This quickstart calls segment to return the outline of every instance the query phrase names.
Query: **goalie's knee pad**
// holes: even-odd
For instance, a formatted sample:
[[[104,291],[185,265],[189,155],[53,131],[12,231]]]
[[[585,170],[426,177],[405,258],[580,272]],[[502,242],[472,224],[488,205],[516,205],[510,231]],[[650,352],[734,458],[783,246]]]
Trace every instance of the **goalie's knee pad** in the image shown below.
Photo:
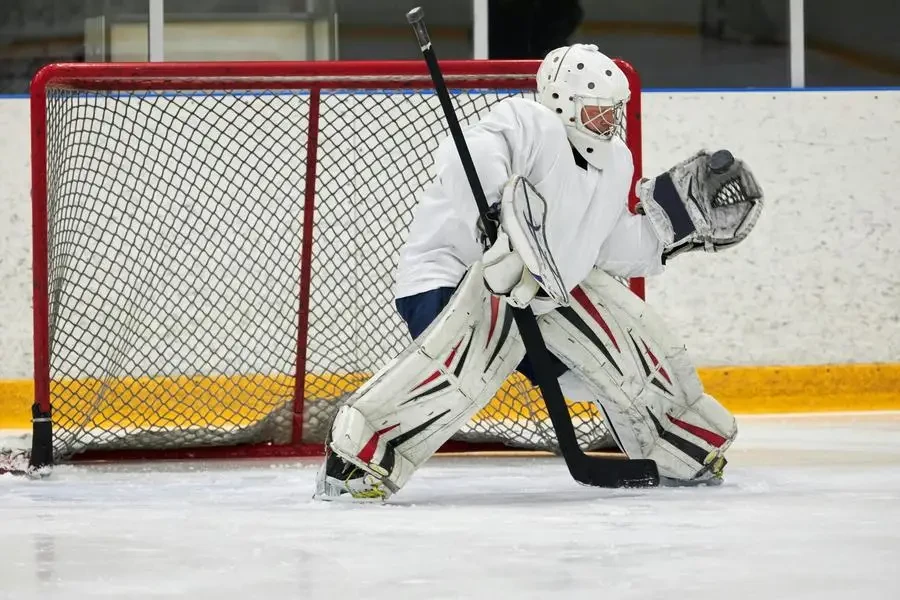
[[[386,489],[395,492],[405,485],[415,470],[429,458],[480,409],[487,404],[524,356],[524,348],[509,307],[487,291],[482,282],[481,264],[477,262],[470,270],[448,304],[435,321],[400,355],[383,368],[359,389],[350,403],[339,410],[330,430],[329,448],[347,462],[357,466],[382,482]]]
[[[604,414],[616,443],[629,457],[655,459],[662,477],[683,482],[707,481],[721,477],[725,462],[723,455],[738,432],[733,416],[714,399],[706,394],[683,345],[679,343],[647,305],[609,275],[595,269],[583,284],[572,291],[573,304],[542,316],[539,322],[549,348],[583,380]]]

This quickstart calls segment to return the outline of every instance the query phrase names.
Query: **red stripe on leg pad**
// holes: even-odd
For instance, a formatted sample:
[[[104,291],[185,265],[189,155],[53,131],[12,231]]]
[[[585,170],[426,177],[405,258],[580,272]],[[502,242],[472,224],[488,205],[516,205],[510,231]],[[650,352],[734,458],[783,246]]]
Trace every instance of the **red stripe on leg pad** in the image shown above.
[[[441,372],[439,371],[434,371],[430,376],[414,387],[411,391],[413,391],[433,381],[440,376]]]
[[[617,351],[620,351],[619,346],[609,327],[596,308],[587,296],[585,292],[579,287],[575,287],[571,293],[572,296],[601,327],[612,342]]]
[[[424,386],[438,378],[442,373],[439,371],[435,371],[427,378],[414,387],[409,391],[414,391]],[[444,365],[449,368],[461,344],[465,338],[462,338],[452,350],[450,354],[445,361]]]
[[[464,338],[463,337],[456,345],[452,350],[450,354],[444,363],[445,367],[449,368],[456,353],[462,342]]]
[[[379,440],[382,435],[394,429],[399,426],[399,423],[378,431],[377,430],[356,457],[368,464],[374,456],[377,446]]]
[[[707,442],[716,447],[720,447],[726,443],[727,439],[720,435],[700,427],[686,422],[673,417],[667,413],[666,415],[670,422]]]
[[[499,304],[500,300],[498,296],[491,295],[490,300],[490,321],[489,330],[485,346],[485,349],[487,349],[494,332],[499,312]]]

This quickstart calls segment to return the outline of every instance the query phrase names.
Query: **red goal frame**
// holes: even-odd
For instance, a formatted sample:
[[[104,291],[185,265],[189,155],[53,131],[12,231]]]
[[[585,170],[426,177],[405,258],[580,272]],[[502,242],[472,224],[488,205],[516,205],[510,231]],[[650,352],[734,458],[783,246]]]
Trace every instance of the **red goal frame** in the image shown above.
[[[48,64],[35,75],[30,87],[32,184],[34,371],[34,432],[32,462],[37,467],[52,460],[52,409],[50,395],[48,232],[47,129],[47,95],[49,89],[104,90],[131,90],[294,89],[301,87],[310,93],[308,156],[305,185],[304,234],[301,250],[301,282],[291,444],[278,445],[267,443],[236,446],[189,448],[169,450],[96,450],[77,455],[77,459],[111,460],[128,458],[139,459],[315,456],[323,454],[322,444],[304,442],[301,435],[304,398],[304,380],[308,324],[308,307],[318,139],[319,95],[323,89],[359,89],[375,87],[396,90],[433,88],[426,65],[421,61],[336,61],[328,62],[104,63]],[[463,82],[466,87],[522,88],[522,76],[535,74],[540,61],[451,60],[440,63],[451,88],[454,82]],[[642,176],[642,141],[640,77],[631,64],[617,59],[633,92],[626,108],[627,141],[634,158],[634,183]],[[450,441],[443,449],[449,451],[486,449],[484,445]],[[644,297],[644,280],[631,280],[632,291]],[[629,205],[632,209],[636,201],[633,184]]]

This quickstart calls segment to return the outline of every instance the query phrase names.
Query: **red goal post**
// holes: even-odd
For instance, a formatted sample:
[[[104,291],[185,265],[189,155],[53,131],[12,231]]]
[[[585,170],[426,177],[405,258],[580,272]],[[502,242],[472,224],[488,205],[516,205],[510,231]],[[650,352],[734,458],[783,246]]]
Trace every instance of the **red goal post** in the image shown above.
[[[390,295],[391,273],[419,192],[430,180],[431,154],[446,132],[427,70],[421,61],[324,62],[54,64],[40,70],[31,85],[35,391],[33,465],[76,457],[284,456],[318,454],[331,414],[370,374],[409,342]],[[538,394],[520,378],[512,377],[492,402],[449,445],[460,450],[495,443],[528,448],[552,448],[555,441]],[[538,61],[442,61],[462,125],[478,121],[497,101],[509,96],[532,97]],[[641,174],[640,82],[634,68],[620,61],[633,91],[626,109],[626,137],[634,157],[636,180]],[[610,442],[595,408],[571,405],[581,443],[591,448]],[[631,287],[643,296],[643,281],[634,280]]]

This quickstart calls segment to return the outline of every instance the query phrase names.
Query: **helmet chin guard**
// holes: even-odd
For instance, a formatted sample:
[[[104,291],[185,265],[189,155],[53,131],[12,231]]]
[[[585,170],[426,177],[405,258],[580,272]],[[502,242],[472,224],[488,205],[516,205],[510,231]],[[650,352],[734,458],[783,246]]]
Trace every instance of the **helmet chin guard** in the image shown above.
[[[537,74],[538,101],[554,112],[564,124],[569,141],[590,164],[601,169],[607,165],[607,158],[611,150],[611,142],[614,137],[624,138],[624,107],[630,96],[627,78],[614,61],[602,53],[593,45],[577,44],[552,50],[542,62]],[[613,121],[604,133],[590,130],[582,120],[583,109],[592,105],[612,110]]]

